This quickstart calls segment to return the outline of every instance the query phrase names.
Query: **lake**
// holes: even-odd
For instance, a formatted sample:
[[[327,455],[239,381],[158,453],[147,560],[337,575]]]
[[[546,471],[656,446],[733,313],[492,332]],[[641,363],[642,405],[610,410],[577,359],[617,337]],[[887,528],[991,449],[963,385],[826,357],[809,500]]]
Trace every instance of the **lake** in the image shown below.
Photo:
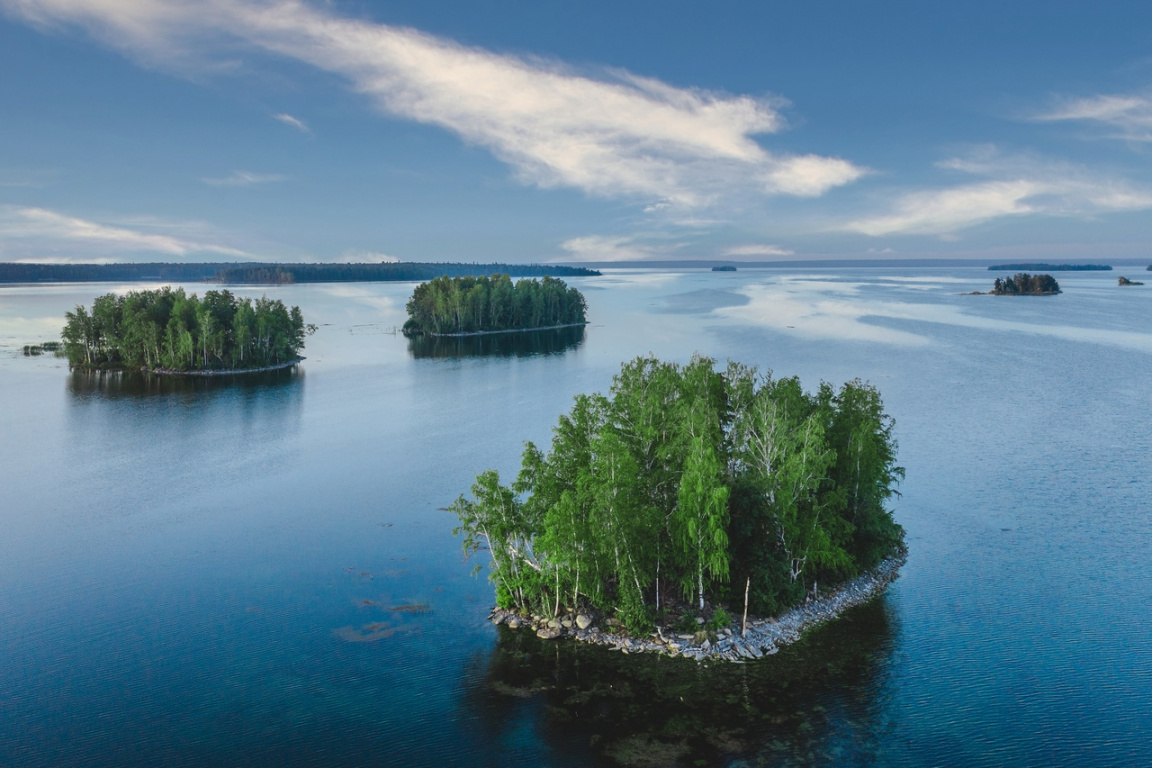
[[[1129,766],[1152,763],[1152,519],[1151,288],[1117,288],[1116,273],[1057,273],[1063,296],[1018,298],[961,295],[989,288],[995,275],[981,268],[740,270],[736,272],[619,270],[567,281],[586,293],[591,324],[579,334],[418,346],[398,334],[412,283],[303,285],[235,290],[296,303],[318,327],[298,371],[229,382],[71,373],[58,357],[23,357],[20,346],[57,337],[65,311],[106,291],[144,286],[72,285],[0,286],[0,764],[7,766],[634,765]],[[889,593],[771,657],[743,665],[707,664],[545,641],[487,623],[492,585],[471,575],[445,508],[487,467],[513,476],[524,440],[547,444],[552,426],[579,392],[606,391],[623,361],[649,352],[685,363],[695,352],[800,376],[806,389],[859,377],[877,385],[893,418],[907,477],[892,508],[907,531],[910,560]]]

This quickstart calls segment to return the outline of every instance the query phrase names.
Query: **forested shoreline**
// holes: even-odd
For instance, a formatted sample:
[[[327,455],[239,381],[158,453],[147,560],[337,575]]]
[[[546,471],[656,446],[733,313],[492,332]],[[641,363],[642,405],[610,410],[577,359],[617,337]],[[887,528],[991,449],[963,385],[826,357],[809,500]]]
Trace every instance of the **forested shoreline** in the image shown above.
[[[1110,265],[1092,264],[1055,264],[1039,262],[1040,263],[1020,263],[993,265],[988,267],[988,271],[1009,271],[1026,272],[1049,271],[1110,271],[1114,268]]]
[[[561,265],[394,262],[390,263],[240,263],[234,262],[190,263],[48,264],[0,262],[0,283],[59,282],[138,282],[142,281],[183,282],[213,282],[229,284],[278,284],[329,282],[420,281],[442,276],[476,276],[503,273],[516,277],[567,276],[599,276],[598,270]]]
[[[571,412],[560,418],[547,453],[527,442],[519,475],[507,486],[492,469],[479,475],[468,498],[461,496],[453,504],[466,552],[488,551],[498,606],[528,615],[591,611],[621,621],[633,633],[705,619],[717,627],[741,609],[766,617],[801,602],[818,587],[844,582],[903,550],[903,531],[886,507],[904,470],[896,465],[893,425],[875,388],[859,381],[806,393],[796,378],[779,379],[733,362],[720,372],[712,359],[697,356],[686,366],[641,357],[623,366],[608,395],[579,395]]]
[[[183,289],[166,287],[156,290],[132,291],[122,295],[110,293],[96,298],[90,311],[81,304],[66,314],[66,324],[62,332],[64,351],[72,368],[91,369],[139,368],[157,372],[231,372],[272,369],[297,362],[305,339],[316,327],[305,323],[299,307],[287,308],[281,300],[239,298],[226,290],[209,290],[200,299],[196,294],[186,295]]]
[[[545,276],[542,280],[522,279],[514,283],[508,273],[477,277],[457,277],[441,276],[417,286],[406,306],[409,317],[402,330],[408,336],[427,334],[441,336],[526,331],[586,324],[586,303],[582,294],[555,277]]]

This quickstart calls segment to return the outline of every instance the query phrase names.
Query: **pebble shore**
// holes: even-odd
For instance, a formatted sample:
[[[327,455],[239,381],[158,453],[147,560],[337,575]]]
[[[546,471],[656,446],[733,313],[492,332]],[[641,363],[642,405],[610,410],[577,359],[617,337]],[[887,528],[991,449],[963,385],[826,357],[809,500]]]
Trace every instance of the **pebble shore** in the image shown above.
[[[495,625],[504,624],[512,629],[526,629],[546,640],[568,637],[578,641],[596,644],[624,653],[654,653],[693,659],[741,662],[775,654],[782,647],[799,640],[805,631],[834,619],[850,608],[866,603],[878,595],[898,577],[899,568],[906,562],[906,553],[901,553],[884,561],[875,568],[837,587],[825,595],[802,604],[775,618],[748,620],[746,633],[742,636],[739,621],[712,634],[713,641],[703,632],[687,634],[661,628],[644,638],[631,637],[618,625],[605,632],[595,625],[596,618],[588,614],[573,614],[554,618],[524,615],[498,608],[492,611],[490,619]]]

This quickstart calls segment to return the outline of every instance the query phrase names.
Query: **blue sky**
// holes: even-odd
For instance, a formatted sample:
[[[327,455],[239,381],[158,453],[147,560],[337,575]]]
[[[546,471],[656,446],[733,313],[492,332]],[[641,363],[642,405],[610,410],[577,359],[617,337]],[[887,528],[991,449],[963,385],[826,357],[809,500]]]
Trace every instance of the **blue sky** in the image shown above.
[[[0,0],[0,260],[608,261],[626,259],[1013,258],[1152,259],[1152,5],[1146,2],[807,2],[397,2],[184,0]]]

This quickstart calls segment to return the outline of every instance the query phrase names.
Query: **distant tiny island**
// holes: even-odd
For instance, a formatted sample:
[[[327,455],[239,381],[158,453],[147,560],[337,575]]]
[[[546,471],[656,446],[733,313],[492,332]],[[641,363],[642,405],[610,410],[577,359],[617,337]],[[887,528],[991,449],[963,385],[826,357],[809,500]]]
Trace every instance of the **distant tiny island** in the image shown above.
[[[1029,272],[1044,271],[1112,271],[1112,267],[1108,265],[1090,264],[1060,264],[1038,263],[1017,263],[1013,264],[995,265],[988,267],[988,271],[1025,271]]]
[[[156,290],[134,291],[121,295],[110,293],[96,298],[90,311],[81,304],[66,314],[66,324],[62,332],[63,348],[71,367],[86,370],[135,368],[157,373],[217,375],[273,370],[297,365],[306,338],[316,327],[305,323],[299,307],[287,308],[280,300],[239,298],[226,290],[207,290],[202,299],[179,288],[164,287]]]
[[[478,277],[456,277],[442,276],[417,286],[407,304],[408,319],[402,328],[405,335],[461,336],[567,327],[586,324],[586,303],[582,294],[559,279],[547,275],[541,280],[523,279],[514,283],[508,273]]]
[[[1062,292],[1057,281],[1051,275],[1041,274],[1033,275],[1026,273],[1019,273],[1014,276],[995,279],[993,287],[987,295],[1008,296],[1046,296],[1059,294]],[[970,295],[984,295],[979,291],[975,291]]]
[[[1120,276],[1118,279],[1118,286],[1141,286],[1145,283],[1138,281],[1133,281],[1124,276]]]
[[[897,465],[893,425],[875,388],[858,380],[805,393],[796,377],[780,379],[734,362],[718,371],[712,359],[697,356],[687,365],[640,357],[623,366],[607,395],[579,395],[570,414],[560,417],[547,452],[527,442],[519,475],[507,486],[492,469],[478,476],[470,494],[453,503],[466,553],[489,552],[497,605],[493,622],[530,627],[543,639],[568,636],[625,650],[733,660],[770,654],[804,630],[874,596],[894,579],[905,554],[903,530],[886,507],[905,471]],[[778,615],[780,627],[755,618]]]
[[[733,272],[737,271],[737,267],[730,265],[722,265],[718,266],[713,266],[710,271],[717,272]]]

